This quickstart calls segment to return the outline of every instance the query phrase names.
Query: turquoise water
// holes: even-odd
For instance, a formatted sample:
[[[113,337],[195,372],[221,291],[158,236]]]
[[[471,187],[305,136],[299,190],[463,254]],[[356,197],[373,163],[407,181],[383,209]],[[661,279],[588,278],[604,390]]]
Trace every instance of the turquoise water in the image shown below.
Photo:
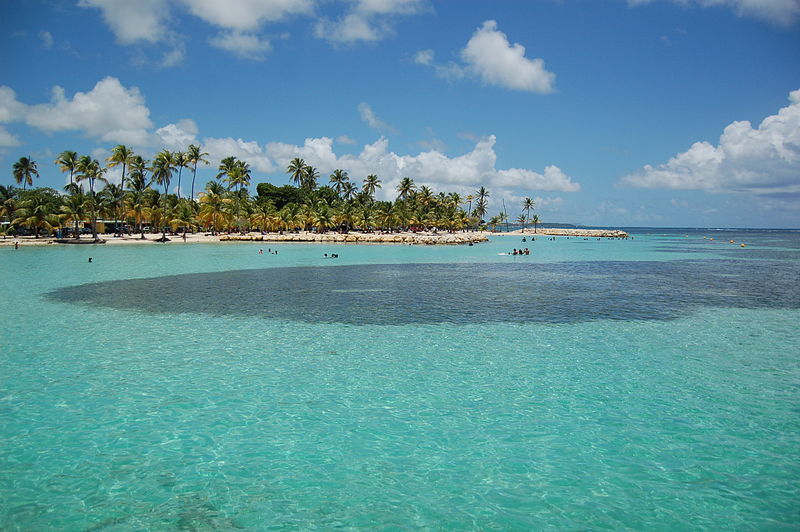
[[[7,530],[464,529],[528,530],[533,529],[797,529],[800,522],[800,291],[800,232],[777,231],[641,230],[632,242],[564,239],[521,242],[505,235],[481,245],[450,247],[266,244],[76,247],[0,249],[3,325],[0,339],[0,529]],[[500,255],[515,247],[530,247],[530,257]]]

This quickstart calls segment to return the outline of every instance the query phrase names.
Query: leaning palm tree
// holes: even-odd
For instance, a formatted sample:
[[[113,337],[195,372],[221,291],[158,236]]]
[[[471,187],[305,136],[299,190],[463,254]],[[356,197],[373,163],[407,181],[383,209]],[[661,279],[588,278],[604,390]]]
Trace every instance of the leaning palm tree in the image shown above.
[[[376,174],[371,174],[366,177],[363,183],[362,190],[371,200],[375,193],[376,189],[381,188],[381,181]]]
[[[290,175],[290,180],[294,182],[297,187],[301,186],[304,173],[305,173],[306,165],[303,159],[299,158],[293,158],[290,162],[287,168],[286,173]]]
[[[23,184],[23,190],[25,190],[27,185],[32,185],[34,176],[38,178],[39,174],[37,167],[37,163],[28,157],[21,157],[13,166],[13,175],[17,184]]]
[[[70,185],[74,183],[73,177],[77,166],[78,158],[77,152],[73,151],[63,151],[54,162],[59,167],[62,172],[69,172]]]
[[[154,181],[158,184],[164,186],[164,193],[162,209],[162,234],[161,241],[167,241],[166,232],[166,227],[163,222],[167,219],[167,197],[169,193],[169,186],[175,168],[176,162],[174,154],[167,150],[161,150],[155,157],[153,161],[152,172]]]
[[[329,182],[331,183],[333,188],[337,195],[341,196],[344,186],[349,180],[349,176],[347,172],[340,169],[336,169],[331,173]]]
[[[415,185],[413,180],[408,177],[403,177],[397,187],[398,192],[397,201],[405,200],[415,189]]]
[[[193,173],[191,189],[191,198],[194,202],[194,189],[197,167],[198,163],[208,164],[210,162],[203,157],[210,154],[206,152],[202,152],[199,146],[191,144],[188,148],[186,154],[187,162],[192,165],[192,173]]]
[[[121,144],[113,147],[111,156],[106,159],[108,168],[112,168],[118,165],[122,165],[122,170],[120,186],[124,189],[126,184],[126,171],[134,155],[133,151],[127,146]]]

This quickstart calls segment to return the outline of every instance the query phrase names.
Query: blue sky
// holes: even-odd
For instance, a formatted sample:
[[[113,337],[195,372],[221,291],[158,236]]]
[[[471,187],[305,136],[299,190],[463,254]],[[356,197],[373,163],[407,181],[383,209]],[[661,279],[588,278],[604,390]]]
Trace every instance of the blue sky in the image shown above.
[[[7,168],[2,184],[12,183],[11,166],[20,156],[30,156],[40,164],[39,186],[62,187],[66,179],[51,162],[66,148],[104,159],[112,146],[123,142],[148,158],[161,148],[182,149],[192,142],[203,146],[213,164],[197,172],[200,184],[212,178],[219,159],[234,154],[253,166],[253,182],[287,183],[286,163],[300,156],[326,176],[341,167],[358,183],[370,172],[382,178],[381,199],[394,198],[398,179],[407,176],[438,191],[469,193],[484,184],[491,192],[490,213],[498,212],[504,199],[510,215],[517,216],[523,197],[533,197],[541,220],[609,226],[800,227],[800,0],[160,0],[0,1],[0,166]]]

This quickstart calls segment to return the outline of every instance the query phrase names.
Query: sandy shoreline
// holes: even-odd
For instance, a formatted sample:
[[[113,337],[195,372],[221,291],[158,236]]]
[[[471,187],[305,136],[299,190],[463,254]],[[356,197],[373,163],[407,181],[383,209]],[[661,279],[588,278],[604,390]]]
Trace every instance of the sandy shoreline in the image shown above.
[[[535,232],[531,229],[519,230],[505,233],[483,231],[433,232],[369,233],[353,232],[345,234],[332,232],[320,234],[309,232],[262,233],[254,232],[243,234],[236,233],[213,235],[206,233],[188,233],[184,241],[183,235],[167,235],[170,240],[167,244],[213,243],[236,242],[290,242],[323,243],[367,243],[429,245],[453,245],[485,242],[490,237],[501,236],[557,236],[578,237],[623,238],[629,236],[624,231],[607,229],[599,230],[580,229],[540,228]],[[53,237],[27,237],[7,237],[0,239],[0,246],[18,246],[75,245],[58,243]],[[138,235],[119,237],[111,235],[99,235],[106,245],[157,244],[161,234],[146,234],[144,240]],[[84,236],[80,239],[82,244],[91,245],[91,237]]]

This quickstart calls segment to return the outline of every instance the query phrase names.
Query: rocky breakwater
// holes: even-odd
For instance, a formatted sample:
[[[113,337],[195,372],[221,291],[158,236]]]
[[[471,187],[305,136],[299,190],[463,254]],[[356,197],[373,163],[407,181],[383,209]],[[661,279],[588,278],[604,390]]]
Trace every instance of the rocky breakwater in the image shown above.
[[[611,229],[593,229],[571,228],[539,228],[534,234],[534,230],[525,230],[524,235],[534,235],[580,237],[613,238],[628,238],[629,236],[627,232],[621,230]],[[504,234],[524,234],[520,231],[513,231],[509,233]]]
[[[485,234],[474,232],[460,232],[454,233],[440,232],[436,233],[426,232],[414,233],[410,232],[396,233],[367,233],[353,232],[344,234],[340,233],[322,233],[301,232],[283,234],[271,233],[263,234],[257,233],[221,235],[218,241],[253,241],[276,242],[305,242],[328,243],[384,243],[422,245],[451,245],[464,244],[487,241]]]

